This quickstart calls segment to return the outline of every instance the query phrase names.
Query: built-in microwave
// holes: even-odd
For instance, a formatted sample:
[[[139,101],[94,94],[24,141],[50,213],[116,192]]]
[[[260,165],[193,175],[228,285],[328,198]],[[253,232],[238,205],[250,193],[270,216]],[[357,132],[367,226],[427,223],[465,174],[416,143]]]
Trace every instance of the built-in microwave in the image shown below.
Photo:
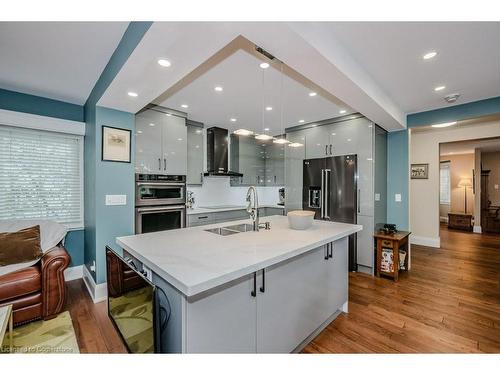
[[[137,174],[136,177],[136,190],[135,194],[136,200],[136,207],[158,205],[181,204],[185,204],[186,198],[186,176],[157,175]]]

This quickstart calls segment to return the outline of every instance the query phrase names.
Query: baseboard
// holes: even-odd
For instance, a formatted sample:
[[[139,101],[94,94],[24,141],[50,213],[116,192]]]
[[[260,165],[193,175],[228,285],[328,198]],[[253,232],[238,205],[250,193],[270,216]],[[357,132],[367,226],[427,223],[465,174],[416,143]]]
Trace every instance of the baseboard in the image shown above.
[[[440,237],[435,238],[413,235],[414,234],[410,235],[410,243],[412,244],[430,247],[439,248],[440,248]]]
[[[83,270],[84,266],[83,265],[79,265],[79,266],[70,267],[65,270],[64,273],[65,281],[69,281],[78,279],[83,278]]]
[[[366,266],[358,264],[358,267],[357,272],[366,273],[366,274],[373,275],[373,268],[371,267]]]
[[[440,220],[440,222],[444,223],[448,223],[448,217],[442,217],[441,215]]]
[[[94,303],[98,303],[107,299],[107,283],[96,284],[94,280],[87,267],[83,266],[83,279],[86,286],[89,294]]]
[[[478,226],[474,225],[473,228],[473,232],[476,233],[482,233],[482,228],[479,224]]]

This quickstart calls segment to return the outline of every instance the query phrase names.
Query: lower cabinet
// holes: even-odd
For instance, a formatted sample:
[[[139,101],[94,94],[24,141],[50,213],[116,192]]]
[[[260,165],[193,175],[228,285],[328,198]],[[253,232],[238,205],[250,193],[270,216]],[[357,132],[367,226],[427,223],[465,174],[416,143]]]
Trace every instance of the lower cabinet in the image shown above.
[[[348,284],[348,253],[347,238],[335,242],[328,246],[322,246],[303,254],[193,297],[186,299],[185,332],[185,353],[232,353],[237,352],[252,353],[288,353],[295,349],[335,313],[347,300]]]
[[[357,233],[357,261],[358,265],[363,266],[358,270],[361,272],[365,272],[373,274],[374,259],[375,253],[373,234],[374,222],[374,218],[370,216],[358,215],[357,218],[357,223],[363,226],[363,230]]]

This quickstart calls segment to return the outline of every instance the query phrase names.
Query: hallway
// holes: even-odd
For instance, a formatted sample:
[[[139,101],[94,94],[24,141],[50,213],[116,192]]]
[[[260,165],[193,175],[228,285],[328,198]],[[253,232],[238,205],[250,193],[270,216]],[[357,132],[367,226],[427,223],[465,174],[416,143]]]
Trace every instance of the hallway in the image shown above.
[[[397,283],[387,279],[378,279],[359,273],[350,273],[349,304],[349,314],[343,314],[331,324],[310,344],[303,351],[307,353],[411,353],[500,352],[500,235],[465,233],[441,228],[441,249],[412,245],[412,269],[408,274],[403,273]]]

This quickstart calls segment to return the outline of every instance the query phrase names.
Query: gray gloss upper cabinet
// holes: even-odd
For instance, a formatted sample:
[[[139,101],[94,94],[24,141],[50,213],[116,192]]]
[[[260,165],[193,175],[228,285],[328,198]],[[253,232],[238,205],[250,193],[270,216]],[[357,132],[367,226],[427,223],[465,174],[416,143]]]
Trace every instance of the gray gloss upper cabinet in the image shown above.
[[[284,150],[285,154],[285,206],[287,211],[298,209],[302,209],[302,200],[303,196],[302,192],[303,188],[303,161],[306,157],[305,147],[306,131],[308,130],[301,130],[292,132],[286,134],[287,139],[292,143],[296,143],[299,147],[291,147],[287,145]]]
[[[282,144],[270,143],[266,146],[265,155],[265,186],[284,186],[285,182],[285,161],[284,157],[286,145]]]
[[[172,115],[168,117],[165,113],[153,110],[146,110],[136,115],[136,173],[166,174],[187,175],[187,131],[185,123],[185,118]]]
[[[271,158],[270,154],[273,150],[271,149],[273,145],[272,141],[268,142],[258,141],[252,136],[239,136],[232,133],[230,144],[230,170],[237,172],[242,173],[244,177],[231,178],[231,186],[271,186],[275,183],[267,183],[266,175],[266,171],[270,166],[266,165]],[[271,181],[274,181],[274,176]]]
[[[187,127],[187,185],[201,185],[203,177],[204,149],[203,133],[202,128],[197,126],[189,125]]]

